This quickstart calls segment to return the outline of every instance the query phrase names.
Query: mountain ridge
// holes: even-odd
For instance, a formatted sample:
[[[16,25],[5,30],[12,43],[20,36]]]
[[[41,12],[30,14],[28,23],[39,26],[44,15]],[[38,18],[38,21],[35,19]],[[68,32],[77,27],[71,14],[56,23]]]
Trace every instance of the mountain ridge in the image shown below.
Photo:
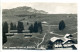
[[[10,9],[3,9],[3,14],[6,14],[8,12],[9,13],[13,13],[13,14],[17,13],[18,15],[25,14],[45,14],[49,13],[42,10],[37,10],[27,6],[21,6],[23,7],[18,7]]]

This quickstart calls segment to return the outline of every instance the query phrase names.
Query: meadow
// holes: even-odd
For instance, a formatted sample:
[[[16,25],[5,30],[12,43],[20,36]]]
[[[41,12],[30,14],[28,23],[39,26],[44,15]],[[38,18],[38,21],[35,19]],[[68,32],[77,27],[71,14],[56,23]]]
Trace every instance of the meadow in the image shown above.
[[[8,41],[3,45],[3,47],[7,46],[8,47],[13,47],[17,46],[15,47],[22,46],[22,47],[29,46],[37,46],[33,43],[35,42],[39,42],[37,41],[41,42],[42,39],[37,39],[40,38],[44,38],[43,37],[46,32],[47,36],[46,34],[44,41],[41,45],[47,45],[47,44],[51,37],[61,37],[65,36],[66,33],[72,34],[77,32],[77,14],[39,14],[41,15],[37,14],[36,17],[31,16],[33,17],[30,18],[29,16],[21,17],[13,15],[11,15],[3,14],[3,20],[2,18],[3,22],[5,21],[9,22],[7,23],[10,24],[12,22],[16,24],[18,21],[24,18],[26,19],[22,21],[24,21],[24,23],[24,27],[26,31],[32,23],[33,24],[35,21],[41,21],[41,22],[45,21],[48,23],[45,25],[48,25],[48,26],[42,25],[44,26],[42,26],[43,30],[43,33],[42,34],[38,33],[32,35],[35,35],[31,38],[24,38],[23,34],[19,34],[15,35],[15,33],[13,37],[8,37]],[[64,20],[66,26],[64,30],[60,31],[58,27],[59,23],[61,20]],[[76,34],[72,36],[74,37],[72,38],[75,38],[76,44],[77,42],[77,34]],[[49,33],[51,32],[55,32],[53,33],[59,34],[59,35],[51,34]],[[58,25],[56,26],[51,26],[49,31],[49,24],[50,25]],[[28,26],[26,22],[25,22],[26,20],[29,24]],[[62,36],[58,36],[61,35],[64,35]],[[38,38],[34,38],[37,37],[38,37]]]

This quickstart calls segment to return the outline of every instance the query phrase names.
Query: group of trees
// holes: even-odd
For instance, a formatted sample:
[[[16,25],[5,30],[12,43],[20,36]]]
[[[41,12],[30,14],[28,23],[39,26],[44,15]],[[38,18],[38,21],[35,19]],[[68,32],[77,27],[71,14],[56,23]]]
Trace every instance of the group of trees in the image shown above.
[[[11,22],[10,25],[10,30],[18,30],[18,34],[19,33],[23,32],[21,31],[24,30],[24,26],[22,22],[18,21],[18,25],[17,26]]]
[[[41,22],[39,22],[35,21],[35,23],[30,25],[28,29],[29,31],[30,29],[30,33],[34,33],[32,32],[36,33],[38,32],[42,33],[42,26]],[[10,26],[10,30],[18,30],[18,33],[22,33],[22,30],[24,30],[24,26],[22,22],[18,21],[18,24],[16,28],[16,24],[15,26],[11,21]]]
[[[30,33],[36,32],[35,33],[39,32],[42,33],[42,26],[41,22],[39,22],[35,21],[35,23],[30,25],[29,27]],[[58,26],[59,30],[64,30],[65,26],[65,24],[63,20],[62,19],[59,23],[59,28]]]
[[[34,32],[35,33],[40,32],[38,33],[42,33],[43,29],[42,31],[42,26],[41,22],[39,22],[35,21],[35,23],[30,25],[28,29],[29,29],[31,34],[32,33]],[[10,28],[10,30],[18,30],[18,34],[19,33],[23,32],[21,31],[24,30],[24,26],[23,23],[18,21],[18,24],[16,28],[16,24],[15,26],[11,21]],[[1,25],[3,26],[2,30],[3,38],[3,44],[7,42],[7,38],[5,34],[6,33],[8,33],[8,24],[9,23],[5,22]],[[59,26],[59,30],[63,30],[65,28],[65,24],[63,20],[61,22],[60,20]]]
[[[39,32],[42,33],[42,26],[41,22],[39,22],[35,21],[34,26],[32,23],[29,27],[30,33],[36,32],[35,33]]]
[[[3,39],[2,37],[3,43],[3,44],[7,42],[6,32],[7,34],[8,32],[8,24],[5,20],[5,22],[3,22],[2,27],[3,25],[2,30],[2,32],[3,36],[2,34]],[[24,30],[24,27],[22,22],[18,22],[18,26],[16,28],[16,24],[15,26],[11,21],[10,26],[10,30],[18,30],[18,34],[19,33],[23,32],[21,31]]]

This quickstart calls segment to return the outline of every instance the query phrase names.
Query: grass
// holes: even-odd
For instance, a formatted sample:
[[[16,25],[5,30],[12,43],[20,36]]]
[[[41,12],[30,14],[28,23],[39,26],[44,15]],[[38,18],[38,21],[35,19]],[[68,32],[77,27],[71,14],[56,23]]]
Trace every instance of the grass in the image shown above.
[[[15,23],[20,20],[24,18],[26,19],[23,21],[27,21],[30,22],[28,26],[27,23],[24,23],[24,28],[27,30],[30,25],[31,24],[32,24],[36,21],[42,21],[40,22],[45,21],[49,23],[46,25],[58,25],[61,20],[65,20],[64,21],[66,25],[66,28],[62,31],[61,32],[58,28],[58,26],[50,27],[50,32],[53,32],[61,35],[65,35],[67,33],[73,34],[73,33],[77,32],[77,18],[75,18],[76,16],[76,14],[54,14],[40,15],[36,15],[38,16],[33,18],[32,16],[32,18],[26,17],[19,17],[11,15],[9,16],[3,14],[3,22],[6,21],[7,21],[9,25],[11,22]],[[23,46],[21,47],[30,46],[37,46],[33,43],[35,42],[39,42],[37,41],[41,42],[41,39],[34,38],[37,37],[42,38],[46,32],[47,34],[45,38],[45,40],[42,44],[42,45],[46,45],[47,43],[50,39],[52,37],[57,36],[55,37],[60,37],[60,36],[53,34],[48,33],[49,29],[47,26],[43,26],[43,33],[42,34],[36,33],[35,32],[34,37],[26,39],[24,38],[23,34],[14,35],[14,37],[12,38],[8,38],[8,40],[3,46],[11,47],[12,46]],[[72,36],[75,38],[77,38],[77,34],[76,34]],[[71,17],[66,17],[69,16]]]

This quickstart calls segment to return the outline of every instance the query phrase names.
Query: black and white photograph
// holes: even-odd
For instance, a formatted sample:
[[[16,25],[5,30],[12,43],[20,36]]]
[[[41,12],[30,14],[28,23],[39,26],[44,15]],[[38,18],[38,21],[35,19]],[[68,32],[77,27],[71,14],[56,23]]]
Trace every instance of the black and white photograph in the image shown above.
[[[77,27],[78,29],[77,19],[78,15],[77,17],[77,3],[63,3],[47,2],[3,2],[2,5],[2,49],[5,50],[16,50],[14,49],[19,50],[77,50],[78,46],[78,32]]]

